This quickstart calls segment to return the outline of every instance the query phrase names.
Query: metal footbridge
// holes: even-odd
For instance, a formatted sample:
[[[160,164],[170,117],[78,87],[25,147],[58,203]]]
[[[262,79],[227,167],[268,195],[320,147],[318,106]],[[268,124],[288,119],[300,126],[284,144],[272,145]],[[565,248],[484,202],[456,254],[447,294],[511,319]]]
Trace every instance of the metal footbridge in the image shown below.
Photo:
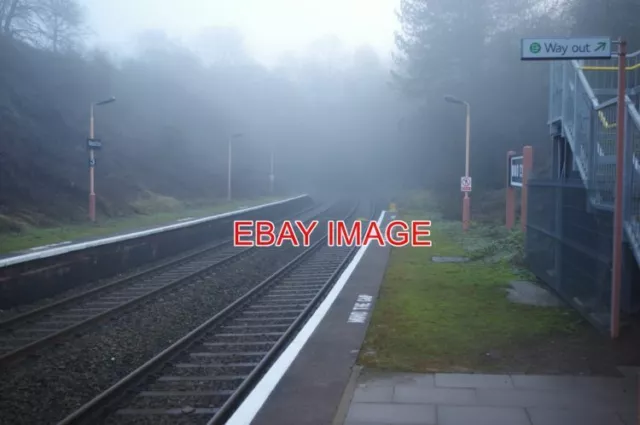
[[[614,56],[611,60],[578,60],[551,63],[549,119],[552,135],[565,138],[572,150],[576,170],[588,191],[591,207],[612,212],[615,197],[617,109],[617,82],[618,58]],[[623,212],[625,239],[631,246],[637,262],[640,263],[640,114],[638,110],[640,89],[640,51],[627,56],[626,94],[625,99],[625,145],[624,158],[625,164]]]
[[[554,149],[553,177],[549,180],[535,179],[530,182],[529,219],[527,226],[527,253],[532,271],[553,288],[597,327],[617,335],[619,307],[624,318],[640,311],[640,153],[640,51],[625,56],[624,107],[618,108],[619,57],[615,54],[609,59],[554,60],[550,62],[549,105],[549,126]],[[619,257],[624,266],[617,268],[612,254],[616,187],[617,155],[616,141],[619,121],[624,123],[624,140],[622,188],[622,246]],[[612,285],[613,269],[622,270],[621,286]],[[618,119],[619,110],[625,114],[623,121]],[[539,49],[531,49],[532,54],[537,54]]]

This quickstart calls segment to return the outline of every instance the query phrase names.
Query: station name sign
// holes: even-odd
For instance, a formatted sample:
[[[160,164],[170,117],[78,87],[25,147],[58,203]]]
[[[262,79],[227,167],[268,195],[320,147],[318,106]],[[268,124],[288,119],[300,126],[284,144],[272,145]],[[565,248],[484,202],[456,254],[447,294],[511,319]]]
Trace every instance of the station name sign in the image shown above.
[[[523,183],[523,155],[519,156],[513,156],[510,158],[509,171],[509,182],[510,186],[515,187],[522,187]]]
[[[87,147],[88,149],[99,150],[102,148],[102,141],[99,139],[94,139],[88,138],[87,141]]]
[[[585,37],[581,38],[526,38],[521,40],[521,60],[564,60],[587,59],[610,59],[612,56],[612,41],[610,37]]]

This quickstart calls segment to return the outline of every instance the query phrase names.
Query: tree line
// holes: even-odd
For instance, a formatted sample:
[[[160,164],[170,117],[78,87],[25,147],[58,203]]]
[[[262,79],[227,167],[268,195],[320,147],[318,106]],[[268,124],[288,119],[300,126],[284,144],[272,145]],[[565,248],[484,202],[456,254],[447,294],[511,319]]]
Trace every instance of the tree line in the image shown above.
[[[314,41],[305,52],[284,54],[280,61],[269,68],[253,59],[240,32],[231,28],[203,28],[196,42],[188,45],[158,30],[145,31],[131,41],[134,53],[127,57],[107,51],[83,48],[84,37],[68,31],[70,42],[55,48],[43,38],[25,39],[17,37],[18,21],[13,21],[14,35],[0,37],[0,132],[0,214],[18,214],[25,209],[43,216],[84,217],[88,183],[86,143],[90,104],[114,95],[117,102],[95,109],[95,136],[103,141],[103,149],[97,153],[96,186],[98,213],[113,215],[132,211],[137,200],[157,194],[182,199],[226,198],[229,136],[241,132],[233,142],[232,178],[234,196],[245,197],[268,194],[271,152],[275,158],[276,190],[280,193],[335,189],[348,191],[370,188],[373,181],[386,184],[403,171],[397,164],[396,127],[403,110],[398,96],[388,88],[388,67],[383,58],[368,46],[350,49],[333,36]]]
[[[96,173],[99,211],[112,215],[128,211],[137,199],[154,193],[179,198],[225,197],[228,140],[231,133],[244,133],[234,144],[233,190],[240,197],[267,193],[270,152],[275,152],[277,189],[302,192],[314,188],[350,191],[430,187],[459,202],[459,179],[464,171],[464,108],[444,102],[444,95],[456,96],[471,104],[471,170],[475,192],[504,187],[506,151],[534,145],[536,166],[544,165],[549,147],[547,120],[549,67],[547,63],[524,63],[519,60],[520,38],[528,36],[601,35],[625,36],[633,50],[640,31],[634,19],[639,6],[632,0],[555,1],[523,0],[401,0],[397,15],[400,23],[392,64],[369,47],[347,48],[333,36],[315,41],[302,53],[285,53],[277,64],[268,68],[252,59],[241,33],[231,28],[205,28],[190,46],[171,38],[161,31],[146,31],[133,41],[136,53],[128,58],[84,46],[87,35],[86,13],[76,0],[0,0],[0,169],[0,214],[18,214],[25,209],[43,215],[83,217],[87,186],[86,142],[89,104],[112,95],[117,103],[96,110],[96,136],[103,139],[104,150],[98,154]]]
[[[640,10],[640,3],[634,0],[554,1],[526,0],[402,0],[398,15],[401,26],[396,38],[397,52],[392,76],[395,87],[413,102],[415,112],[405,125],[413,131],[407,132],[409,157],[415,158],[415,180],[448,193],[455,193],[464,169],[464,112],[462,108],[444,102],[444,96],[453,95],[471,104],[471,168],[475,187],[482,189],[501,188],[504,184],[506,166],[505,155],[508,150],[520,151],[525,144],[534,146],[535,164],[540,170],[548,166],[550,142],[548,132],[549,66],[547,62],[520,62],[520,39],[525,37],[609,35],[613,37],[623,36],[629,41],[632,50],[639,48],[640,25],[635,18]]]

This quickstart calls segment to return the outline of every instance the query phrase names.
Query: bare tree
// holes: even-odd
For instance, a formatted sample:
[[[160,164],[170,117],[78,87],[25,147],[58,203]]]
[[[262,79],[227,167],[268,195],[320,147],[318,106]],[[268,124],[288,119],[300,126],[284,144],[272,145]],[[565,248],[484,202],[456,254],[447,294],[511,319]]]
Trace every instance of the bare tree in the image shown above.
[[[27,0],[0,0],[0,15],[1,29],[3,34],[12,35],[13,24],[24,15],[28,4]]]
[[[41,6],[39,13],[42,35],[45,40],[47,45],[55,52],[73,48],[78,40],[86,33],[83,27],[84,17],[83,11],[76,0],[40,0]]]
[[[83,29],[84,13],[77,0],[0,0],[0,31],[4,34],[13,38],[21,40],[40,47],[46,47],[56,51],[72,48],[77,41],[87,32]]]
[[[11,27],[11,23],[15,14],[16,7],[19,0],[0,0],[0,31],[4,34],[8,33],[8,29]]]
[[[42,9],[42,0],[0,0],[0,31],[6,36],[16,39],[28,42],[34,45],[41,45],[41,35],[42,33],[40,16]]]

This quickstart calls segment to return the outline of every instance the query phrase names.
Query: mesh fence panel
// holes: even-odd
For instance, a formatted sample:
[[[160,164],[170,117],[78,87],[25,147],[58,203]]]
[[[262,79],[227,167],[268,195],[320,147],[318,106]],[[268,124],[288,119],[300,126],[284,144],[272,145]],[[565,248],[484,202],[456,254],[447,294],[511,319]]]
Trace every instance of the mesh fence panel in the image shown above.
[[[589,321],[604,331],[609,329],[612,237],[612,215],[608,212],[602,213],[588,206],[588,193],[581,182],[532,180],[529,184],[529,210],[526,243],[526,260],[529,267],[534,274],[552,288],[567,302],[573,306]]]

